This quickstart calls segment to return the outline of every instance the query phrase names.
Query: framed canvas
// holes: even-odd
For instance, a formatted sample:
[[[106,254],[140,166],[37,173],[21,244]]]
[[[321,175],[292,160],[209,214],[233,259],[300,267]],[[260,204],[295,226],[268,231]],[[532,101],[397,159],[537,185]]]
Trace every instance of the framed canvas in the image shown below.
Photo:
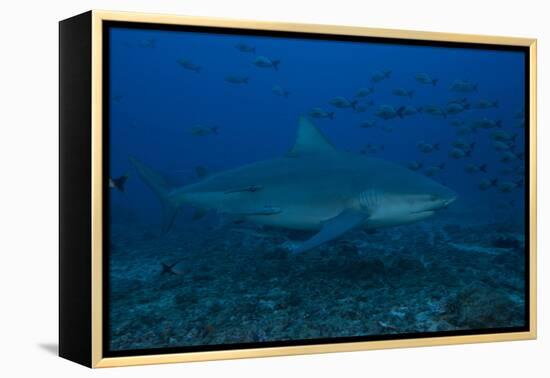
[[[536,41],[532,39],[451,34],[321,25],[293,24],[93,11],[60,22],[60,356],[90,367],[99,367],[527,339],[536,338]]]

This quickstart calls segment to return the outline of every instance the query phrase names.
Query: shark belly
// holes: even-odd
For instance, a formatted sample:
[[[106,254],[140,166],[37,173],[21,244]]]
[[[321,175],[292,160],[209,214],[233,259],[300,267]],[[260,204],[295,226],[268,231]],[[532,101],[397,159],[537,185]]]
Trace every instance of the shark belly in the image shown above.
[[[323,222],[339,214],[345,208],[345,204],[334,196],[324,195],[312,199],[311,194],[313,189],[289,182],[285,184],[275,185],[266,185],[266,188],[254,193],[221,191],[211,192],[187,192],[184,197],[184,202],[196,207],[215,211],[221,214],[235,215],[252,222],[264,225],[299,230],[320,230]]]
[[[409,224],[424,220],[432,216],[435,213],[432,211],[427,211],[416,213],[408,213],[404,211],[397,213],[388,213],[382,210],[377,214],[373,214],[366,223],[364,227],[367,229],[373,229],[391,227]]]

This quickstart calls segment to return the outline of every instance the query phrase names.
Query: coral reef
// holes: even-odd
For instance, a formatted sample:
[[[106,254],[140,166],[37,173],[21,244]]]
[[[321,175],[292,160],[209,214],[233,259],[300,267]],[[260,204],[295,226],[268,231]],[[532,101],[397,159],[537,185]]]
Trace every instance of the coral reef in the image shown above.
[[[196,224],[181,224],[177,230],[164,236],[155,236],[145,227],[116,224],[111,228],[112,242],[118,247],[110,252],[110,304],[111,346],[113,350],[338,337],[495,328],[522,326],[525,318],[523,241],[518,238],[519,246],[501,238],[494,225],[469,227],[452,224],[439,225],[434,222],[389,229],[367,234],[361,231],[352,232],[341,239],[302,254],[294,255],[284,249],[284,243],[307,235],[266,228],[262,229],[241,225],[237,227],[219,227],[208,230]],[[173,264],[173,274],[162,274],[162,263]]]

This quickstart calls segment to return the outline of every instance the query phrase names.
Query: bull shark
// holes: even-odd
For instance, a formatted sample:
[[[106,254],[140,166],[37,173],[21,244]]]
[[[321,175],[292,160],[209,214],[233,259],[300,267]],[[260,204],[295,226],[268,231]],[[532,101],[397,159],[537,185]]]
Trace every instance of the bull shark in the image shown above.
[[[201,211],[214,210],[220,213],[239,216],[245,220],[276,227],[314,231],[313,237],[289,248],[296,253],[304,252],[341,236],[352,229],[373,229],[402,225],[420,221],[430,217],[456,200],[457,196],[454,191],[430,179],[391,162],[337,150],[317,128],[306,117],[300,117],[295,145],[282,157],[253,163],[204,177],[201,181],[178,188],[170,187],[161,175],[135,158],[130,158],[140,177],[152,190],[160,200],[163,210],[163,231],[169,231],[179,206],[190,204]]]

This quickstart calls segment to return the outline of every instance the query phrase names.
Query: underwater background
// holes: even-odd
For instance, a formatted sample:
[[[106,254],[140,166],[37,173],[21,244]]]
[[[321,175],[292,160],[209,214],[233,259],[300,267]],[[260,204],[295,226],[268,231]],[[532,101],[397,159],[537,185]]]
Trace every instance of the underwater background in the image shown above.
[[[525,57],[522,51],[440,47],[276,37],[147,30],[111,27],[109,39],[109,168],[111,180],[109,211],[109,346],[111,351],[432,332],[500,329],[526,326],[525,269]],[[366,232],[359,229],[302,254],[292,254],[284,245],[309,238],[311,233],[234,221],[212,211],[199,217],[191,206],[182,206],[169,232],[162,232],[160,202],[137,175],[129,160],[134,157],[159,171],[175,188],[197,182],[205,175],[284,155],[295,142],[299,116],[307,115],[338,149],[388,160],[425,175],[459,193],[457,201],[431,218],[412,224]]]

